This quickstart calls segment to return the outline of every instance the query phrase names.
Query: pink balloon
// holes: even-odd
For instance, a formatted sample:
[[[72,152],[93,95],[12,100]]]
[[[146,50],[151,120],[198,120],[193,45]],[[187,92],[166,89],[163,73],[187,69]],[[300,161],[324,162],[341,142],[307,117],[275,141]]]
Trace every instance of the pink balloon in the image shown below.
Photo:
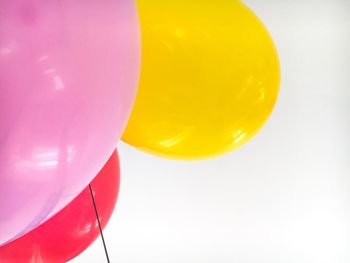
[[[0,0],[0,245],[21,236],[59,211],[83,190],[99,171],[112,153],[124,129],[132,107],[137,87],[140,57],[139,28],[135,0]]]

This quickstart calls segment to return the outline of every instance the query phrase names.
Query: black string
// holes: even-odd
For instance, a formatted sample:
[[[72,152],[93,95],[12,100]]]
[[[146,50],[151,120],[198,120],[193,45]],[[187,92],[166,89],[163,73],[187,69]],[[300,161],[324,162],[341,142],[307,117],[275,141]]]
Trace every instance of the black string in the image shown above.
[[[98,222],[99,229],[101,236],[103,244],[106,257],[108,263],[110,263],[109,257],[105,241],[102,229],[98,212],[92,190],[91,184],[89,184],[89,187],[92,200],[93,203],[96,216],[96,218]]]

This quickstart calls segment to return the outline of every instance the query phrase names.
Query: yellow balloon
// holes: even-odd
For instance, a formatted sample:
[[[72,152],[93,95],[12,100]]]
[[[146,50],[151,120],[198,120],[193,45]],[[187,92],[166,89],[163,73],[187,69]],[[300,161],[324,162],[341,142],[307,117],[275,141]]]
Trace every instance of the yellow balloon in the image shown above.
[[[142,59],[140,86],[134,109],[123,138],[124,141],[145,151],[175,159],[204,159],[236,149],[252,138],[263,125],[272,111],[278,95],[280,78],[280,70],[277,52],[268,32],[258,18],[240,1],[232,0],[138,0],[142,37]]]

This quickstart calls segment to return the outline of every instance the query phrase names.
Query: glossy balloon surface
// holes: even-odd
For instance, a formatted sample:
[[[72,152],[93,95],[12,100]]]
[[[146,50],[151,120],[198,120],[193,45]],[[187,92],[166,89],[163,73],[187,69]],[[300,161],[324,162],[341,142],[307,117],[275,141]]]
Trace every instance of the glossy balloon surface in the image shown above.
[[[75,257],[85,250],[100,234],[94,208],[88,186],[83,192],[61,211],[46,222],[20,238],[0,248],[0,262],[5,263],[63,263]],[[120,177],[119,170],[119,161],[117,153],[115,152],[91,184],[102,227],[105,227],[112,214],[118,196]]]
[[[138,94],[133,112],[123,137],[124,141],[145,151],[175,159],[198,159],[207,158],[233,150],[250,140],[266,121],[272,110],[278,96],[280,76],[279,60],[273,41],[262,23],[242,2],[235,0],[220,0],[216,1],[202,0],[189,1],[185,0],[138,0],[142,37],[142,54],[141,77]]]
[[[56,213],[81,192],[99,171],[112,153],[125,127],[136,95],[140,58],[139,27],[136,4],[133,0],[0,0],[0,245],[24,234]]]

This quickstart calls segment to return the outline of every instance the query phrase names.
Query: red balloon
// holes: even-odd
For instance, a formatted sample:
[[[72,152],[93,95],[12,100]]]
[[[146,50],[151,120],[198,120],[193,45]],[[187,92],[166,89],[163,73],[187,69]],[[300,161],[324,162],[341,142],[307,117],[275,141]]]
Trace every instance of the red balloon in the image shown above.
[[[60,212],[40,226],[18,239],[0,248],[0,263],[16,263],[37,262],[62,263],[72,259],[85,250],[100,234],[97,220],[91,196],[89,186],[82,193]],[[120,180],[120,171],[118,153],[114,153],[101,171],[92,182],[91,184],[102,227],[104,228],[112,215],[116,202],[119,190]]]

